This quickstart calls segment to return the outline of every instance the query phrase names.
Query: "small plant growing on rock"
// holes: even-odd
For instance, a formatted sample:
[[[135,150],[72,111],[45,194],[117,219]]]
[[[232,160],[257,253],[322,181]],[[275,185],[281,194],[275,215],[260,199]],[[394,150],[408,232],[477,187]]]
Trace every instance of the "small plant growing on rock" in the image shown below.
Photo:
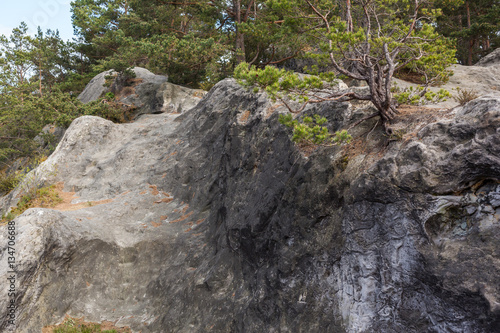
[[[1,173],[0,174],[0,194],[3,193],[8,193],[14,189],[19,183],[21,179],[20,174],[20,172],[7,174],[3,172]]]
[[[115,94],[111,92],[108,92],[106,93],[104,98],[109,101],[111,101],[115,99]]]
[[[54,207],[59,203],[63,201],[57,192],[54,185],[51,186],[43,187],[42,188],[30,190],[29,192],[22,196],[17,205],[12,211],[2,217],[2,224],[9,221],[20,215],[25,211],[30,208],[37,207],[42,207],[50,208]]]
[[[406,129],[397,129],[399,130],[395,130],[387,137],[389,137],[389,141],[401,141],[406,133],[407,132]]]
[[[396,86],[392,88],[392,92],[394,93],[394,97],[399,104],[417,105],[421,105],[431,103],[438,103],[444,101],[452,95],[446,89],[441,89],[437,92],[428,91],[426,88],[427,87],[419,86],[415,88],[411,87],[411,86],[402,90]]]
[[[61,324],[50,328],[50,332],[57,333],[130,333],[131,331],[129,327],[119,328],[110,324],[102,324],[92,323],[86,322],[82,319],[67,317],[65,321]],[[44,328],[44,332],[45,332],[47,328]]]
[[[458,87],[456,88],[457,92],[457,95],[453,97],[455,101],[459,103],[459,105],[464,105],[473,100],[479,97],[478,93],[472,89],[462,89]]]
[[[293,129],[293,133],[292,140],[298,144],[309,145],[322,145],[333,144],[348,143],[352,138],[345,130],[331,134],[326,126],[327,119],[318,115],[304,117],[300,120],[293,118],[292,114],[288,114],[284,115],[280,115],[279,119],[280,123]]]

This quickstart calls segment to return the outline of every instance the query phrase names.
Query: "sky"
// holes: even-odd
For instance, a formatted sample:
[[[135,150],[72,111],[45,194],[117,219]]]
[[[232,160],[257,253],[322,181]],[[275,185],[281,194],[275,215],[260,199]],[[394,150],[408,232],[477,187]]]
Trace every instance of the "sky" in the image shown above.
[[[73,36],[73,30],[71,22],[71,17],[70,6],[71,0],[1,0],[0,8],[0,34],[9,36],[13,28],[18,27],[23,20],[29,27],[29,32],[32,36],[36,32],[39,25],[45,33],[46,29],[59,30],[62,40],[72,40]]]

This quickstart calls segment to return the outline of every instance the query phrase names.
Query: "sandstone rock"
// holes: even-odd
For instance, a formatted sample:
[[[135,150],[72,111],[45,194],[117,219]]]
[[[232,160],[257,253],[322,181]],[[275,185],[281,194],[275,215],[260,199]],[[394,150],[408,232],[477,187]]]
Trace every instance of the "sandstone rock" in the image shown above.
[[[165,112],[172,112],[177,113],[188,110],[196,105],[206,93],[204,90],[195,90],[176,85],[167,82],[161,83],[142,83],[135,87],[135,93],[127,96],[120,98],[120,102],[128,105],[132,105],[136,108],[133,112],[133,119],[143,114],[151,114]]]
[[[457,88],[464,90],[472,90],[479,96],[491,94],[492,95],[500,95],[500,66],[483,67],[481,66],[464,66],[456,64],[449,67],[454,73],[446,84],[438,87],[431,87],[430,90],[436,92],[442,89],[449,91],[453,96],[457,97]],[[443,109],[452,108],[458,106],[458,102],[452,98],[450,98],[446,101],[435,104],[427,105],[425,106]],[[395,84],[402,89],[410,87],[415,87],[418,85],[397,79],[394,79]]]
[[[112,70],[108,70],[97,75],[90,81],[82,92],[78,97],[79,100],[84,103],[88,103],[96,100],[104,94],[109,89],[105,86],[106,76],[112,75],[114,71]]]
[[[476,66],[480,66],[487,67],[496,65],[500,65],[500,48],[497,48],[497,49],[493,51],[478,61],[475,65]]]
[[[1,331],[34,332],[62,320],[66,313],[93,321],[109,320],[142,332],[390,332],[494,332],[500,323],[499,291],[500,261],[498,206],[500,163],[500,97],[482,97],[419,130],[410,141],[388,141],[372,123],[359,133],[370,131],[380,144],[346,150],[341,147],[324,147],[306,155],[289,140],[290,132],[276,121],[280,108],[261,95],[253,95],[229,79],[218,83],[200,103],[187,112],[143,115],[134,123],[117,125],[93,116],[75,119],[55,152],[32,175],[45,183],[64,182],[65,190],[76,193],[73,203],[91,202],[87,207],[74,210],[31,209],[16,219],[17,328],[0,321]],[[359,114],[348,103],[327,103],[306,111],[328,116],[333,128],[347,127]],[[7,233],[0,234],[0,315],[5,318],[8,301]]]
[[[134,66],[133,71],[136,76],[129,85],[116,79],[110,88],[104,87],[106,75],[116,75],[114,71],[109,71],[101,73],[92,79],[78,98],[85,103],[96,100],[108,91],[113,91],[115,94],[119,103],[129,106],[131,109],[129,117],[135,119],[144,114],[151,114],[163,112],[179,112],[182,110],[187,110],[195,106],[207,92],[200,90],[194,90],[183,87],[167,82],[168,76],[156,75],[146,69]]]

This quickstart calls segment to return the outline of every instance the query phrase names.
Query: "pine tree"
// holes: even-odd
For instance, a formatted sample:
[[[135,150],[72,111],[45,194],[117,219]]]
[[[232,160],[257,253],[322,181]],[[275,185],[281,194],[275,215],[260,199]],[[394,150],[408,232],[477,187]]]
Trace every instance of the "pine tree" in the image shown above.
[[[310,27],[311,46],[318,45],[309,55],[319,63],[333,67],[334,72],[314,73],[318,75],[301,79],[295,74],[271,68],[259,70],[246,64],[239,65],[234,75],[247,85],[263,87],[271,96],[278,97],[286,104],[284,96],[288,94],[298,95],[304,103],[299,111],[309,103],[316,103],[335,100],[344,101],[353,99],[371,101],[378,112],[368,117],[380,116],[386,132],[391,133],[389,125],[398,112],[391,92],[393,75],[399,69],[409,66],[424,75],[426,87],[437,80],[446,80],[446,76],[450,74],[445,68],[453,62],[454,54],[447,41],[436,33],[432,23],[436,12],[425,6],[426,2],[422,0],[392,0],[388,1],[374,0],[359,0],[347,2],[344,11],[337,1],[321,0],[297,0],[298,8],[307,8],[300,14]],[[335,74],[366,82],[369,88],[368,92],[324,90],[323,80],[332,81]],[[340,12],[342,16],[332,15]],[[427,94],[424,87],[422,95]]]

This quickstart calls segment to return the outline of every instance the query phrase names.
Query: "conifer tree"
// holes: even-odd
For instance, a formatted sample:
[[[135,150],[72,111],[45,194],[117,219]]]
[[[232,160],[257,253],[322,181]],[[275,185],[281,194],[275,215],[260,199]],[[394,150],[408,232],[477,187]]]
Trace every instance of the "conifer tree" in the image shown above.
[[[308,55],[320,64],[330,66],[333,70],[301,79],[295,74],[271,68],[260,70],[245,64],[240,65],[234,74],[246,85],[262,87],[273,96],[281,98],[286,105],[284,97],[286,94],[298,95],[304,103],[298,111],[302,110],[308,103],[316,103],[335,100],[344,101],[353,99],[371,101],[378,112],[368,117],[380,116],[386,132],[391,133],[389,123],[398,113],[391,89],[393,76],[398,69],[409,66],[424,75],[426,86],[438,80],[444,81],[450,73],[445,68],[454,61],[454,51],[447,40],[436,34],[433,24],[437,12],[428,6],[425,0],[353,0],[349,1],[315,0],[296,0],[297,8],[305,8],[301,15],[308,24],[311,38],[310,46],[318,46]],[[324,89],[323,80],[332,81],[336,75],[367,82],[368,91],[362,92],[352,90],[340,91]],[[425,88],[422,94],[426,94]]]

